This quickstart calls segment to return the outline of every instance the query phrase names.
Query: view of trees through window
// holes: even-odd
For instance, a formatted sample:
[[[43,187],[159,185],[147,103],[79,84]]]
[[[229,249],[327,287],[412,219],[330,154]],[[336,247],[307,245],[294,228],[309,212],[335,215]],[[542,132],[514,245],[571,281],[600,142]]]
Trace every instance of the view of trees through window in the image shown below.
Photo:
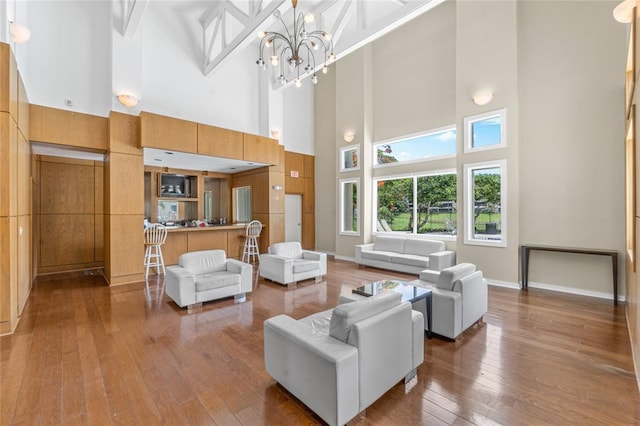
[[[491,168],[477,169],[473,170],[474,218],[473,222],[476,238],[480,238],[484,234],[489,239],[500,239],[501,229],[501,171],[500,167],[493,167]]]
[[[377,232],[402,232],[422,234],[455,235],[456,231],[457,215],[456,197],[457,189],[457,177],[455,173],[447,173],[412,177],[389,179],[382,179],[377,181]]]

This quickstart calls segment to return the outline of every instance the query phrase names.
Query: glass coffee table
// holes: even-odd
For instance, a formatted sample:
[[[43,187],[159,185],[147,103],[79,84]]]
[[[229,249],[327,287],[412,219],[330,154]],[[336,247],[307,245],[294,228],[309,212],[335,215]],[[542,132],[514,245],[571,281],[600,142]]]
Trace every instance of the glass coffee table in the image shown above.
[[[432,305],[432,289],[415,286],[403,281],[395,280],[384,280],[374,282],[357,288],[352,290],[352,293],[367,297],[379,294],[384,291],[394,291],[402,294],[402,302],[410,302],[415,307],[424,301],[425,307],[424,311],[426,314],[427,326],[426,330],[428,338],[431,338],[432,315],[431,311]],[[423,311],[420,308],[415,310]]]

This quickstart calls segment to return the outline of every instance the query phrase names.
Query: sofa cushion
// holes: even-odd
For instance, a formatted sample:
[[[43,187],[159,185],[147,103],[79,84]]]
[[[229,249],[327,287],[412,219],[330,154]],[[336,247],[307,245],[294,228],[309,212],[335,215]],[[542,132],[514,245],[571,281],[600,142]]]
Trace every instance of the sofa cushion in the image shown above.
[[[301,246],[299,242],[284,242],[282,243],[278,243],[272,244],[269,248],[269,253],[272,254],[283,257],[297,259],[303,258]]]
[[[226,255],[224,250],[205,250],[185,253],[180,256],[178,260],[178,264],[190,272],[197,275],[210,272],[225,271],[226,269]]]
[[[340,305],[334,308],[330,322],[330,335],[335,338],[343,342],[347,343],[350,335],[351,327],[356,323],[386,310],[400,304],[402,295],[400,293],[392,291],[385,291],[380,294],[361,300]]]
[[[378,251],[365,251],[364,249],[361,253],[361,258],[376,261],[391,262],[391,256],[399,253],[394,252]]]
[[[330,309],[314,314],[313,314],[299,320],[298,319],[298,323],[308,328],[309,331],[308,334],[319,335],[329,335],[331,317],[334,309]]]
[[[428,240],[407,238],[404,244],[404,253],[409,254],[423,256],[427,256],[432,253],[440,251],[446,250],[446,245],[443,241]]]
[[[391,255],[391,261],[392,263],[405,265],[423,268],[428,268],[429,264],[429,258],[425,256],[421,256],[408,254],[401,254],[397,255]]]
[[[320,270],[320,262],[318,261],[312,260],[296,259],[293,264],[293,272],[294,274],[306,272],[314,270]]]
[[[451,267],[443,269],[440,274],[436,283],[436,288],[452,291],[454,286],[454,283],[461,278],[475,272],[476,266],[470,263],[461,263]]]
[[[196,292],[208,290],[225,287],[233,285],[239,285],[241,282],[241,276],[240,274],[224,271],[220,272],[208,273],[197,275],[196,274],[195,285]]]
[[[404,246],[406,238],[403,237],[379,236],[377,236],[374,245],[374,251],[385,251],[399,253],[404,253]]]

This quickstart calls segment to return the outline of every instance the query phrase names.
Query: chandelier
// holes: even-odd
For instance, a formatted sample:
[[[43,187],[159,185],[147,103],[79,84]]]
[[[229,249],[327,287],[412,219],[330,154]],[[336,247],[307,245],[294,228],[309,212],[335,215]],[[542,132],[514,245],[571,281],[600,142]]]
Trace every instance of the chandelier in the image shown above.
[[[281,14],[277,9],[274,13],[274,17],[280,21],[284,28],[284,32],[261,31],[259,35],[260,39],[260,57],[256,62],[262,69],[266,69],[266,64],[264,59],[266,51],[272,66],[280,71],[278,81],[283,85],[288,82],[285,73],[285,63],[289,65],[289,73],[294,73],[296,87],[301,87],[301,75],[310,74],[312,83],[317,84],[316,67],[316,55],[321,59],[318,63],[323,63],[322,72],[327,73],[329,64],[335,60],[335,56],[333,52],[333,43],[331,39],[331,34],[321,30],[307,32],[306,25],[315,21],[312,13],[296,13],[297,0],[292,0],[293,12],[293,27],[291,33],[283,20]]]

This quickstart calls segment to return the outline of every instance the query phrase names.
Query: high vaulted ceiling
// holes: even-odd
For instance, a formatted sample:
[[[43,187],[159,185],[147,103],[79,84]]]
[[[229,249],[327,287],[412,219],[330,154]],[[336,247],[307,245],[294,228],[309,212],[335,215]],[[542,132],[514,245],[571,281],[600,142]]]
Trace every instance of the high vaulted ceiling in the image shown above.
[[[262,30],[282,31],[281,24],[273,17],[276,10],[280,12],[285,23],[293,22],[293,12],[292,3],[288,0],[228,0],[211,2],[199,1],[173,1],[161,2],[165,7],[174,9],[183,13],[187,8],[192,19],[191,25],[197,27],[202,37],[199,49],[201,55],[202,73],[207,76],[238,50],[249,48],[254,49],[258,58],[258,33]],[[332,0],[328,1],[308,0],[299,0],[297,12],[311,12],[316,20],[308,26],[308,30],[321,29],[332,34],[336,57],[340,58],[443,2],[445,0]],[[149,0],[118,0],[122,8],[115,8],[114,12],[119,29],[125,37],[132,36],[144,18],[144,12]]]

